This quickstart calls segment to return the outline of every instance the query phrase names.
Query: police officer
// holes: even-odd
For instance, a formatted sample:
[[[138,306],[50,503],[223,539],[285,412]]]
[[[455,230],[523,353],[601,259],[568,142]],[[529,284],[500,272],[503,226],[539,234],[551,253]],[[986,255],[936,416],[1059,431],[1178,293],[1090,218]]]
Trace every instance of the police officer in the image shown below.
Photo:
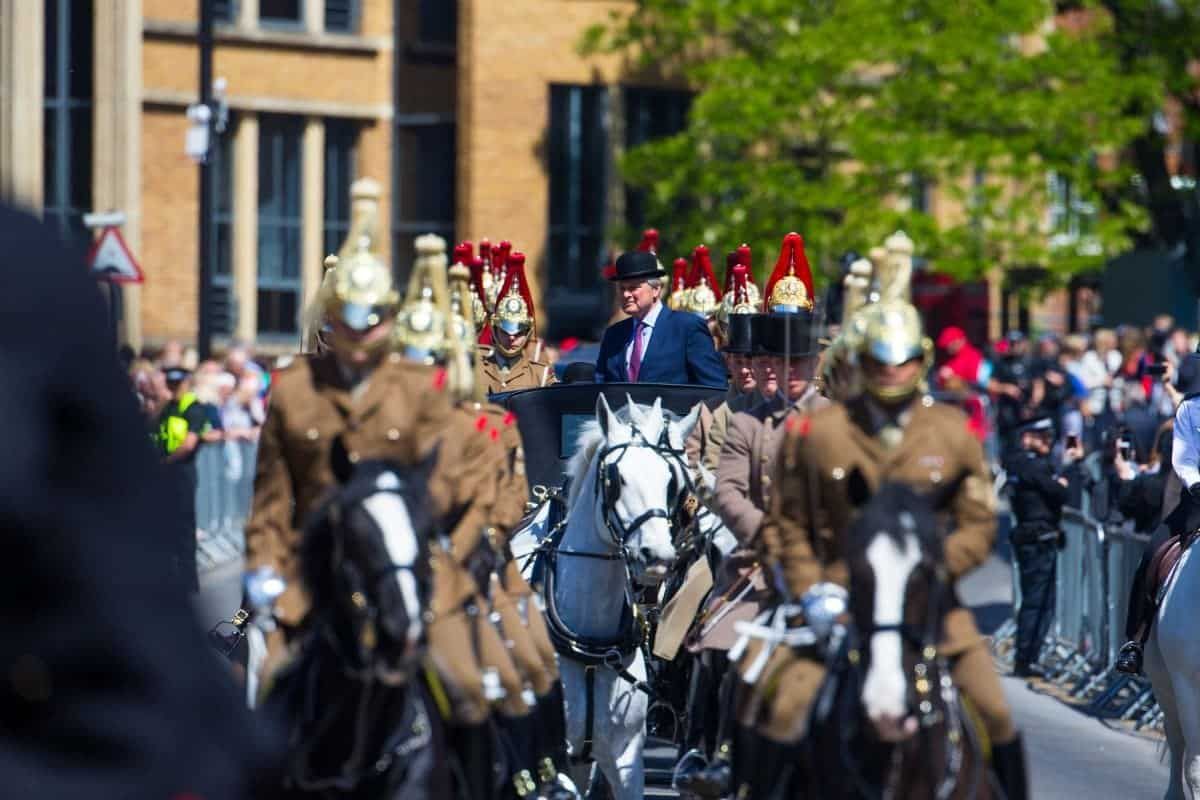
[[[511,253],[507,258],[507,268],[490,319],[492,342],[491,346],[481,346],[480,369],[487,394],[548,386],[557,382],[552,366],[530,357],[527,351],[531,338],[536,334],[534,307],[524,270],[525,256],[520,253]]]
[[[1059,528],[1062,508],[1067,498],[1067,479],[1057,474],[1051,455],[1056,430],[1050,416],[1041,416],[1017,428],[1019,450],[1014,453],[1007,466],[1016,525],[1011,533],[1011,540],[1019,567],[1022,603],[1017,617],[1017,642],[1014,672],[1019,678],[1033,675],[1031,666],[1037,659],[1052,618],[1055,600],[1055,571],[1056,553],[1061,535]]]
[[[898,297],[869,305],[854,315],[852,341],[864,391],[859,395],[806,416],[789,426],[778,467],[779,476],[759,541],[765,562],[777,566],[788,594],[798,598],[819,581],[848,582],[842,541],[857,512],[842,482],[857,469],[872,490],[888,482],[904,483],[925,494],[941,486],[953,486],[952,523],[943,543],[946,570],[956,581],[990,556],[996,522],[993,489],[980,444],[968,428],[966,417],[958,409],[934,401],[920,389],[932,355],[932,343],[924,335],[919,311]],[[1027,793],[1022,747],[988,650],[969,610],[958,606],[947,613],[939,651],[950,660],[954,681],[978,712],[993,744],[993,765],[1007,797],[1023,800]],[[803,734],[807,713],[825,670],[820,664],[799,658],[779,674],[762,676],[765,681],[779,680],[764,733],[776,741],[792,741]]]
[[[191,389],[191,373],[183,368],[173,367],[165,370],[164,376],[171,397],[160,412],[157,434],[158,445],[169,476],[177,491],[180,540],[172,571],[189,592],[199,591],[196,560],[196,524],[195,499],[198,478],[195,463],[196,454],[201,444],[201,437],[210,427],[208,416]]]

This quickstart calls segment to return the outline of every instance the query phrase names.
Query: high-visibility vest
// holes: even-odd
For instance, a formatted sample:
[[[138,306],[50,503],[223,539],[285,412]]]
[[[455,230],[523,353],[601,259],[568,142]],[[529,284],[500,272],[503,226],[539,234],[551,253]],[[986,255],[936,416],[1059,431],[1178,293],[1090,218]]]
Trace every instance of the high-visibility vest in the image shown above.
[[[183,415],[196,401],[196,396],[190,392],[184,394],[180,399],[176,410],[163,418],[160,422],[158,434],[159,443],[164,453],[169,455],[176,451],[184,442],[189,432],[189,425],[187,420]]]

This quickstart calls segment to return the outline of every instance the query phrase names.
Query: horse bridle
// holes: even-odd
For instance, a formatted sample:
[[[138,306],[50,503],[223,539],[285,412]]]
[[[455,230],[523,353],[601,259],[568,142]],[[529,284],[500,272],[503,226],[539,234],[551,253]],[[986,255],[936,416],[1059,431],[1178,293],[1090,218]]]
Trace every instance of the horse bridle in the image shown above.
[[[941,625],[950,591],[950,579],[944,564],[933,562],[934,580],[927,615],[922,626],[902,622],[876,625],[873,620],[869,628],[860,632],[861,640],[867,644],[876,634],[894,632],[916,649],[919,654],[907,683],[911,689],[908,709],[918,721],[918,735],[924,738],[938,725],[945,722],[947,726],[945,740],[947,757],[944,772],[934,796],[939,800],[950,797],[955,791],[964,760],[964,746],[970,742],[979,750],[970,730],[953,711],[959,699],[950,674],[950,665],[937,646]],[[858,763],[851,753],[848,739],[842,738],[842,758],[860,792],[869,798],[873,795],[862,776]],[[895,796],[891,785],[897,776],[902,750],[898,745],[893,748],[893,759],[881,797]],[[861,669],[862,661],[860,652],[856,648],[848,653],[852,669]],[[977,784],[967,796],[974,797],[978,789]],[[979,783],[979,772],[975,771],[975,783]],[[935,702],[935,698],[941,701],[941,711]]]
[[[347,653],[342,652],[342,641],[325,625],[327,638],[331,643],[347,676],[362,680],[378,678],[393,681],[404,676],[396,671],[379,667],[372,658],[378,643],[378,620],[382,610],[371,601],[372,594],[365,589],[375,588],[384,580],[400,572],[408,572],[416,578],[420,559],[415,560],[412,565],[397,564],[389,559],[384,566],[365,575],[346,557],[342,536],[334,534],[331,552],[331,574],[341,576],[334,584],[334,593],[343,594],[356,626],[358,652],[352,655],[363,662],[361,670],[349,667]],[[372,484],[369,491],[365,489],[340,497],[328,507],[329,524],[336,529],[341,523],[343,507],[360,503],[368,497],[383,493],[390,493],[403,497],[404,484],[400,482],[394,486],[382,487]]]
[[[604,523],[620,556],[627,558],[627,545],[629,540],[640,527],[652,519],[676,519],[683,498],[695,489],[689,471],[683,461],[681,451],[671,446],[665,425],[657,442],[651,443],[634,424],[630,441],[610,446],[598,452],[594,490]],[[649,508],[627,524],[615,514],[615,506],[620,496],[622,481],[618,465],[626,453],[633,447],[651,450],[668,462],[671,470],[671,477],[668,486],[668,508]],[[680,492],[679,475],[683,475],[684,491]]]

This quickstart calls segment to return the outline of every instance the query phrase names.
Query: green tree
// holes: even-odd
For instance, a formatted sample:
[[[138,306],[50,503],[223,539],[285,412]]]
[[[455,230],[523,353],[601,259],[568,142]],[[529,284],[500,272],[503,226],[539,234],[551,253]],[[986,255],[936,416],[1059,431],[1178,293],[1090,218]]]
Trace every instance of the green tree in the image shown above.
[[[623,52],[632,70],[651,69],[697,90],[685,131],[628,151],[620,163],[625,179],[646,192],[648,217],[681,252],[702,241],[717,249],[747,241],[755,248],[760,276],[789,229],[803,233],[813,263],[830,270],[839,254],[851,248],[863,252],[897,228],[906,230],[937,269],[968,279],[995,267],[1044,267],[1056,278],[1099,266],[1151,226],[1146,204],[1129,190],[1137,184],[1127,150],[1146,131],[1149,110],[1161,107],[1165,90],[1161,63],[1139,64],[1122,57],[1114,15],[1097,4],[1060,14],[1054,3],[1030,0],[640,0],[634,10],[588,32],[583,49]],[[1076,210],[1094,208],[1077,236],[1049,236],[1046,227],[1053,189],[1068,189]],[[906,200],[920,183],[932,186],[960,212],[940,221]]]

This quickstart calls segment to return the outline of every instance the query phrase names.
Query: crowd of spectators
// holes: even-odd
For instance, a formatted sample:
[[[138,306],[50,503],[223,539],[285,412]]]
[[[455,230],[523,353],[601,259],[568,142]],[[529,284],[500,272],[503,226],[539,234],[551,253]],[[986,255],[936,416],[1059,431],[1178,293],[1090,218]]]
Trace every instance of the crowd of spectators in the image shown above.
[[[186,348],[176,341],[169,341],[159,350],[136,355],[127,349],[124,354],[132,384],[150,431],[156,430],[161,411],[173,397],[166,375],[173,370],[185,370],[188,377],[188,391],[194,394],[196,404],[202,408],[207,418],[206,432],[201,437],[204,443],[256,441],[264,418],[271,374],[249,346],[237,342],[219,357],[200,361],[193,348]]]
[[[960,328],[946,328],[937,339],[938,357],[932,380],[935,389],[961,397],[979,435],[994,443],[993,454],[999,462],[1012,445],[1013,431],[1023,422],[1043,415],[1053,419],[1058,431],[1058,459],[1071,485],[1071,504],[1102,521],[1112,523],[1130,521],[1137,530],[1147,531],[1156,524],[1161,505],[1164,469],[1169,469],[1174,411],[1187,393],[1200,391],[1200,355],[1196,355],[1197,337],[1163,314],[1146,327],[1126,326],[1064,336],[1045,334],[1033,339],[1015,331],[985,349],[973,346]]]

